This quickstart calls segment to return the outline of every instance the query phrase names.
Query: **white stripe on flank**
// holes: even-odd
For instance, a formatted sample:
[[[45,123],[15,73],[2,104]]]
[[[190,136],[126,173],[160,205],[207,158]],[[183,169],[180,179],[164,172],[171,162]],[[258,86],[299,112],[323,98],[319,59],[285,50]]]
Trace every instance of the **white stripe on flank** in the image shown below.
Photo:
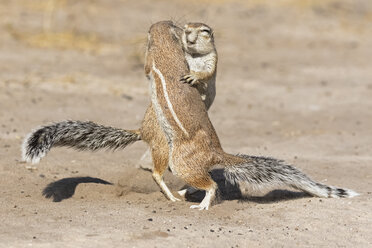
[[[165,79],[163,75],[155,66],[155,62],[153,60],[153,69],[157,74],[159,77],[161,81],[164,93],[164,96],[166,100],[167,104],[174,119],[179,127],[186,135],[187,136],[189,136],[188,132],[186,130],[183,126],[179,119],[174,111],[172,104],[170,101],[167,91]]]
[[[155,81],[154,83],[154,78],[152,70],[150,74],[151,89],[152,95],[151,93],[151,98],[155,111],[158,121],[159,122],[162,129],[163,130],[169,146],[169,159],[168,163],[174,175],[175,174],[176,175],[175,171],[173,167],[172,159],[173,147],[173,142],[174,132],[169,124],[167,119],[165,117],[162,110],[157,98],[156,85]]]

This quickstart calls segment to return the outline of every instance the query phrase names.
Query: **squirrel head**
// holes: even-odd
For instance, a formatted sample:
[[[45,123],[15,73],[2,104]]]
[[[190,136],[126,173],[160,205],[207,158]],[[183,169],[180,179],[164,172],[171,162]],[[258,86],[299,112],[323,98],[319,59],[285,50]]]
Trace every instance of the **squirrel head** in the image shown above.
[[[201,23],[189,23],[184,26],[182,37],[182,41],[185,52],[186,52],[192,55],[204,55],[209,53],[215,50],[214,41],[213,31],[208,25]]]

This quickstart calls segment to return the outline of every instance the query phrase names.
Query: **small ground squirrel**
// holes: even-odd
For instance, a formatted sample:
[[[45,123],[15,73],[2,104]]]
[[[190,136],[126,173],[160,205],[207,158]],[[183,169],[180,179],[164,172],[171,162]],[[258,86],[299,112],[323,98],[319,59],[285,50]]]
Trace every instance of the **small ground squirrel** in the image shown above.
[[[198,90],[208,110],[213,103],[216,93],[216,78],[218,57],[214,42],[214,37],[213,30],[207,25],[203,23],[189,23],[184,26],[182,38],[183,49],[185,53],[185,57],[189,66],[190,72],[182,77],[180,80],[196,87]]]

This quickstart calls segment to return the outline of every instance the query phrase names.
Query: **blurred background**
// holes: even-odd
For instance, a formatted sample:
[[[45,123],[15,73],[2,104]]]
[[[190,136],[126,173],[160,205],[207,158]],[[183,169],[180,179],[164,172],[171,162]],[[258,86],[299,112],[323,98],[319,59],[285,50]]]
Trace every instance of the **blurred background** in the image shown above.
[[[47,243],[60,241],[73,247],[89,244],[120,246],[123,239],[131,246],[146,246],[150,240],[168,247],[169,240],[181,247],[186,243],[193,247],[201,247],[207,237],[219,247],[247,247],[247,242],[254,247],[287,247],[291,238],[293,247],[305,246],[314,247],[326,246],[367,247],[371,244],[371,221],[372,156],[372,7],[371,0],[173,0],[0,0],[0,186],[2,190],[0,240],[23,247],[33,242]],[[139,128],[149,101],[149,84],[144,75],[143,65],[147,31],[152,23],[169,19],[182,26],[188,22],[205,22],[214,29],[217,49],[219,55],[216,99],[209,112],[210,118],[217,131],[224,149],[228,152],[277,157],[294,164],[319,182],[350,188],[363,195],[351,200],[321,200],[304,198],[267,204],[249,201],[243,204],[239,200],[228,201],[213,207],[210,213],[190,213],[189,202],[180,202],[173,205],[165,200],[148,172],[135,169],[139,164],[151,162],[139,160],[148,147],[141,141],[120,152],[79,152],[64,148],[53,149],[37,166],[20,162],[20,146],[25,135],[37,126],[67,119],[90,120],[101,124],[130,129]],[[74,197],[59,204],[53,204],[41,196],[41,189],[53,180],[77,176],[98,177],[128,188],[128,195],[115,193],[114,187],[88,184],[79,186]],[[165,181],[175,190],[184,184],[168,174]]]

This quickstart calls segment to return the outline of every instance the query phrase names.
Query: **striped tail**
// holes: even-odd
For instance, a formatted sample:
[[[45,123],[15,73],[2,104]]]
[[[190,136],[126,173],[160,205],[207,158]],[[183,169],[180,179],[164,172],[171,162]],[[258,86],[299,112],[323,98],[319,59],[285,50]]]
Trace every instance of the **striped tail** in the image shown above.
[[[326,185],[315,182],[299,170],[292,166],[284,163],[284,161],[266,157],[260,157],[244,155],[237,155],[237,156],[246,160],[245,163],[238,164],[225,167],[224,173],[226,180],[233,184],[236,184],[240,182],[245,182],[258,189],[282,186],[290,186],[308,193],[311,195],[318,197],[341,198],[353,197],[359,195],[359,194],[351,190]]]
[[[139,131],[131,131],[99,125],[89,121],[63,121],[41,127],[31,132],[24,140],[22,147],[22,157],[24,161],[35,163],[39,162],[41,158],[45,156],[53,146],[60,146],[71,147],[80,150],[86,150],[95,151],[103,148],[116,150],[115,149],[123,148],[132,143],[141,139]]]

